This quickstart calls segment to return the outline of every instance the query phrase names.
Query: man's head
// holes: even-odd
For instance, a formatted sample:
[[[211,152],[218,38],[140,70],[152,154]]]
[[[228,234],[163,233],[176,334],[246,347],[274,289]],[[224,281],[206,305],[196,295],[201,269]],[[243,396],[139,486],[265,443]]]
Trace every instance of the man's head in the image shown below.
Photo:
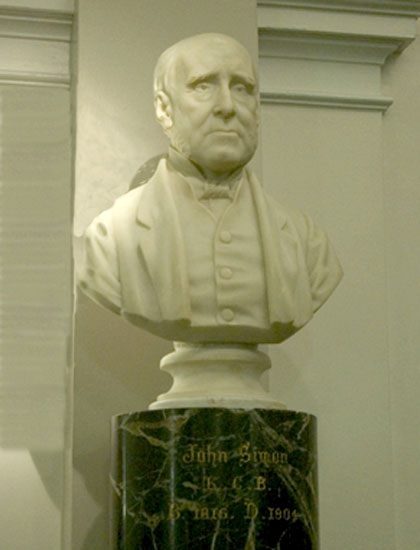
[[[156,117],[169,137],[172,145],[190,160],[200,167],[205,174],[214,177],[221,177],[246,164],[252,157],[257,146],[258,130],[258,97],[257,82],[251,59],[247,51],[239,42],[225,35],[209,33],[191,37],[175,44],[161,55],[156,66],[154,85]]]

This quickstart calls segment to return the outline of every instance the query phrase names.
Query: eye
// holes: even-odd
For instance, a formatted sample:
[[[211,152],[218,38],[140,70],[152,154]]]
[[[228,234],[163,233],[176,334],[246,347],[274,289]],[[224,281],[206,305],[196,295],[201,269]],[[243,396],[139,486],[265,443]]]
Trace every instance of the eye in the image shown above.
[[[248,93],[248,91],[246,85],[242,83],[237,83],[232,86],[232,88],[233,90],[240,93]]]
[[[209,82],[205,81],[203,81],[196,83],[194,86],[194,90],[200,92],[204,92],[208,91],[211,87],[211,85]]]
[[[231,87],[232,91],[239,95],[248,96],[252,96],[254,95],[255,87],[256,86],[251,83],[241,81],[237,81],[233,83]]]

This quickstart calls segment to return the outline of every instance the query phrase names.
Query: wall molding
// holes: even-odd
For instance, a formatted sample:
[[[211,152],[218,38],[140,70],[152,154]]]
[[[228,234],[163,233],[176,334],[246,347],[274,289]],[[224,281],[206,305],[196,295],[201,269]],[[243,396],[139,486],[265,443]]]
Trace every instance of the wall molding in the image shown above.
[[[72,29],[73,15],[67,12],[48,10],[35,10],[23,8],[0,7],[0,83],[39,86],[70,87],[70,48]]]
[[[383,97],[383,98],[364,96],[338,95],[334,95],[311,93],[303,93],[288,91],[289,92],[267,93],[261,93],[261,104],[279,104],[339,108],[385,112],[394,101],[390,98]]]
[[[392,98],[382,96],[381,87],[381,69],[391,55],[402,52],[416,37],[416,21],[420,14],[420,1],[382,0],[258,0],[259,46],[262,103],[273,103],[384,111],[392,104]]]
[[[306,8],[315,9],[326,9],[340,11],[345,11],[376,14],[387,14],[406,15],[420,17],[420,2],[417,0],[332,0],[328,1],[322,0],[257,0],[258,6],[277,6]]]
[[[401,36],[397,37],[377,36],[367,38],[361,34],[343,35],[326,32],[305,31],[260,27],[259,34],[260,55],[267,57],[281,57],[323,60],[383,65],[390,55],[407,47],[414,38]]]

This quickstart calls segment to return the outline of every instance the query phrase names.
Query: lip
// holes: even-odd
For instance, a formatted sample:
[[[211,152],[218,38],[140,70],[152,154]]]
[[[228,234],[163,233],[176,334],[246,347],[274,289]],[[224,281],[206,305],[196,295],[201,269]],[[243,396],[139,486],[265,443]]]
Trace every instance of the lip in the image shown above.
[[[218,130],[214,130],[210,133],[212,133],[227,135],[239,135],[237,131],[233,130],[221,129],[216,129]]]

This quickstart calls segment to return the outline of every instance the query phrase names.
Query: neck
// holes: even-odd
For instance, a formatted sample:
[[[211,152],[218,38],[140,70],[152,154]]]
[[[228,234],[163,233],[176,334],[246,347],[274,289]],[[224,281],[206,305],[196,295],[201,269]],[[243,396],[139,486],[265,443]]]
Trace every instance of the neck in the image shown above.
[[[229,171],[221,172],[215,172],[206,168],[199,166],[191,160],[190,162],[197,168],[207,181],[210,181],[217,184],[222,184],[225,182],[231,181],[233,177],[239,174],[242,170],[243,166],[236,167],[236,168]]]
[[[173,146],[169,147],[169,161],[175,169],[182,173],[194,176],[198,178],[218,185],[224,183],[229,184],[233,181],[236,181],[241,175],[244,166],[239,166],[232,170],[220,172],[215,172],[205,168],[188,159],[188,157]]]

